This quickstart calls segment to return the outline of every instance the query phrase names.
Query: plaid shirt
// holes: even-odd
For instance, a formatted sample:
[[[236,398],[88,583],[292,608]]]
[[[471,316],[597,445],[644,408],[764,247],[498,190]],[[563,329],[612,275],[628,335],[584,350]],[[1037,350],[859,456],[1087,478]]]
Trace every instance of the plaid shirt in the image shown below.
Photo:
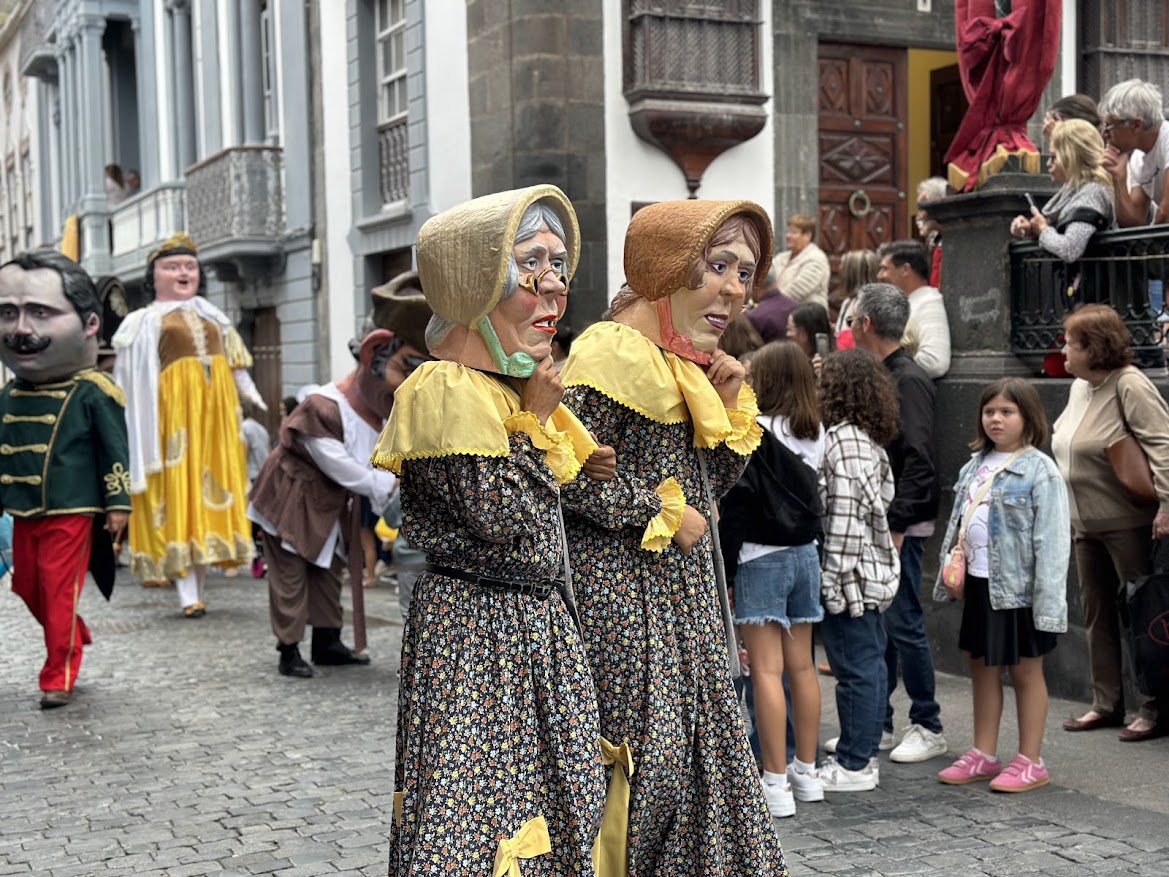
[[[895,487],[887,453],[864,432],[847,421],[827,429],[824,456],[820,471],[820,487],[825,513],[825,539],[821,589],[826,612],[837,615],[847,609],[851,617],[859,617],[867,609],[885,610],[891,604],[899,585],[900,559],[892,541],[885,513],[894,496]]]

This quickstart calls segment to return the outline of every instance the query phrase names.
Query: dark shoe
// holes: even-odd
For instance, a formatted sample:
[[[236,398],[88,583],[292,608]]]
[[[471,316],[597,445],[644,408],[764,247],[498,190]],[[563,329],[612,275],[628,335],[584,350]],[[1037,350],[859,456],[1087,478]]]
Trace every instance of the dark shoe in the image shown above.
[[[1146,730],[1136,731],[1126,727],[1118,735],[1119,740],[1123,742],[1140,742],[1156,738],[1164,734],[1159,725],[1154,725]]]
[[[277,647],[280,653],[279,670],[281,675],[300,678],[309,678],[314,675],[314,671],[302,658],[299,652],[298,644],[285,645],[279,643]]]
[[[367,665],[371,662],[368,655],[354,653],[349,647],[342,643],[339,629],[314,627],[312,637],[311,656],[313,664],[325,666],[358,665]]]
[[[1064,722],[1062,726],[1064,730],[1073,732],[1094,730],[1099,728],[1114,727],[1121,727],[1124,723],[1124,716],[1098,712],[1096,718],[1083,720],[1078,718],[1070,718]]]
[[[62,690],[52,690],[43,692],[39,707],[43,710],[53,709],[67,705],[71,700],[71,692]]]

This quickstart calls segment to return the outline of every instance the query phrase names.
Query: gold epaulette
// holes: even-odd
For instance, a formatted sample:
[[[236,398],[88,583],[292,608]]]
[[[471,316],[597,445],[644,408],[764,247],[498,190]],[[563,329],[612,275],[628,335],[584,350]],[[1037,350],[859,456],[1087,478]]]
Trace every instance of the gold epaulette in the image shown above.
[[[120,405],[124,407],[126,403],[124,392],[108,375],[98,369],[92,369],[81,372],[76,375],[76,379],[88,381],[98,387],[103,393],[112,398]]]

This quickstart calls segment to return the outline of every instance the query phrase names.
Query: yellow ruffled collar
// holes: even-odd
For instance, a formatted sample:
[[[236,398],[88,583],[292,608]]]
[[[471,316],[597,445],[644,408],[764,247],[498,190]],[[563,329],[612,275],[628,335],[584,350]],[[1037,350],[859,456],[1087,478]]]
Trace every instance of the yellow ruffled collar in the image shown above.
[[[666,424],[693,422],[695,447],[713,448],[722,443],[745,456],[759,446],[762,433],[755,420],[758,410],[755,394],[745,383],[740,389],[737,409],[727,409],[701,366],[660,348],[636,329],[614,322],[600,322],[590,327],[573,343],[571,354],[561,374],[566,386],[588,386],[649,419]]]
[[[399,474],[404,460],[458,455],[500,457],[510,454],[509,436],[517,432],[526,432],[536,447],[546,452],[546,462],[560,484],[575,479],[586,459],[598,447],[575,416],[561,404],[546,424],[540,424],[533,415],[520,409],[520,397],[510,386],[457,362],[439,361],[422,364],[397,390],[391,416],[376,445],[370,461],[376,466]]]

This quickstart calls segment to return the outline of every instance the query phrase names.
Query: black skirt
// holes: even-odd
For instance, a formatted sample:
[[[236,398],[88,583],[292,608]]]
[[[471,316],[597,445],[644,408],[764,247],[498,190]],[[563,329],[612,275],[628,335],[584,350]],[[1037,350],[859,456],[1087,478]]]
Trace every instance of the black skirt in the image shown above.
[[[959,647],[975,659],[982,658],[987,666],[1013,666],[1023,657],[1040,657],[1055,649],[1058,634],[1037,630],[1034,625],[1032,607],[1002,610],[995,610],[990,604],[988,579],[966,575],[964,605],[959,637]]]

